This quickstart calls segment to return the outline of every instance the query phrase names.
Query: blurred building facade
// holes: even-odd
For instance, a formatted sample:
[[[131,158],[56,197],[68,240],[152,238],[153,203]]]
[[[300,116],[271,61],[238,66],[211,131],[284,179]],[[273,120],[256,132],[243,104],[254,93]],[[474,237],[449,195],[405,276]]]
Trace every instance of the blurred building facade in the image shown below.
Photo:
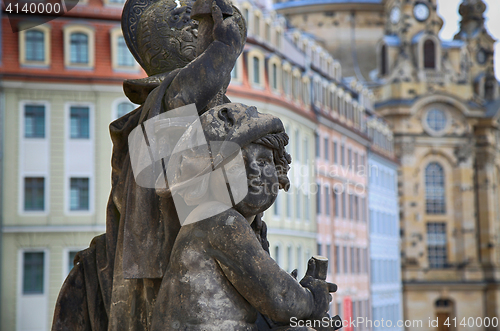
[[[401,233],[401,255],[403,286],[404,315],[406,319],[423,321],[440,317],[439,330],[464,329],[462,318],[479,317],[493,319],[499,315],[499,289],[500,237],[498,201],[498,124],[499,102],[498,85],[493,72],[493,40],[486,30],[484,24],[485,5],[482,0],[464,0],[458,9],[462,17],[460,30],[452,41],[439,40],[438,34],[443,23],[436,13],[439,0],[368,0],[352,1],[333,0],[329,1],[280,1],[273,7],[297,25],[318,37],[333,52],[346,52],[349,46],[353,59],[340,60],[344,72],[363,80],[363,84],[372,88],[376,98],[375,111],[386,120],[394,134],[394,149],[401,163],[398,179]],[[372,22],[370,36],[379,36],[367,42],[361,30]],[[342,37],[335,36],[335,25],[352,28]],[[372,48],[371,58],[363,60],[360,50],[365,47]],[[349,37],[352,44],[341,44],[336,40]],[[472,329],[479,330],[496,328],[473,325]],[[373,19],[362,23],[359,19],[371,15]],[[370,7],[373,13],[363,15],[363,10]],[[436,330],[423,322],[424,330]],[[423,329],[413,325],[408,330]],[[442,324],[448,317],[450,326]],[[455,328],[453,317],[458,321]]]
[[[438,34],[443,22],[436,14],[436,1],[423,2],[415,1],[403,2],[387,1],[386,8],[389,19],[386,26],[386,35],[378,45],[378,77],[380,85],[375,91],[378,101],[376,109],[390,124],[394,131],[396,152],[401,161],[399,181],[402,233],[402,267],[404,290],[405,317],[409,319],[424,319],[439,317],[439,327],[448,327],[443,324],[448,318],[453,328],[453,318],[457,319],[457,330],[463,318],[476,317],[492,319],[500,315],[500,212],[498,208],[499,195],[498,191],[500,158],[498,124],[500,109],[498,86],[493,70],[493,40],[484,27],[485,4],[480,0],[466,0],[460,5],[461,29],[452,41],[439,40]],[[471,330],[492,330],[497,328],[474,325]],[[414,326],[408,330],[422,329]]]
[[[1,90],[4,134],[3,154],[2,225],[1,330],[48,330],[52,321],[53,307],[62,282],[71,268],[75,252],[87,247],[93,237],[105,231],[105,211],[110,189],[111,144],[108,123],[136,107],[122,94],[123,79],[139,78],[145,75],[126,48],[120,29],[121,1],[83,0],[65,16],[41,25],[35,25],[31,16],[14,16],[14,23],[23,30],[17,34],[12,33],[7,17],[2,18]],[[370,266],[368,201],[370,192],[366,168],[375,149],[380,162],[392,162],[389,146],[376,147],[367,123],[377,118],[373,111],[373,94],[355,79],[345,80],[340,63],[313,36],[287,26],[286,21],[262,2],[234,1],[247,19],[249,32],[246,46],[233,71],[228,96],[233,101],[256,106],[260,111],[271,113],[281,118],[290,137],[288,151],[293,157],[290,191],[280,193],[274,206],[265,213],[271,255],[287,272],[297,268],[300,279],[306,271],[308,257],[318,253],[328,257],[330,264],[328,279],[339,284],[339,292],[335,294],[331,313],[343,315],[346,309],[353,312],[353,317],[370,317]]]
[[[399,215],[397,180],[397,172],[400,164],[396,159],[394,151],[394,138],[388,124],[379,117],[374,116],[368,119],[368,135],[371,141],[368,156],[369,199],[370,233],[371,298],[373,314],[373,321],[379,321],[383,320],[392,322],[389,327],[386,321],[384,329],[391,330],[401,330],[405,329],[397,322],[403,320],[402,311],[402,287],[400,267],[400,248]]]
[[[377,67],[373,60],[377,54],[376,50],[377,42],[384,36],[385,13],[384,0],[275,0],[274,9],[285,17],[291,25],[314,35],[319,43],[336,59],[341,63],[344,77],[355,77],[359,80],[369,80],[372,73]]]
[[[100,1],[88,0],[79,2],[75,8],[64,16],[38,26],[35,15],[10,15],[13,25],[23,30],[13,34],[7,15],[2,16],[1,94],[3,118],[2,248],[1,307],[0,330],[50,330],[54,305],[62,283],[72,266],[74,253],[89,246],[91,238],[105,231],[105,211],[110,189],[110,167],[111,145],[108,126],[111,121],[136,107],[125,98],[122,89],[122,79],[143,77],[143,73],[125,46],[121,32],[120,23],[122,3],[115,1]]]
[[[439,317],[441,330],[463,329],[462,318],[479,317],[492,319],[499,315],[499,298],[500,226],[498,204],[498,122],[499,102],[498,85],[493,72],[493,40],[486,30],[484,24],[485,3],[481,0],[464,0],[458,9],[462,17],[460,30],[452,41],[439,40],[438,34],[444,22],[435,13],[439,0],[362,0],[356,1],[333,0],[329,1],[277,1],[273,7],[296,25],[315,35],[332,52],[351,54],[352,60],[339,57],[345,76],[355,76],[372,89],[376,97],[375,111],[386,119],[394,133],[395,153],[402,163],[398,178],[402,249],[401,254],[404,300],[404,318],[422,320]],[[345,27],[343,36],[336,35],[334,26]],[[482,330],[488,327],[474,325],[471,329]],[[372,224],[377,228],[378,218],[374,215]],[[435,330],[424,322],[423,330]],[[363,34],[363,27],[370,25],[370,31]],[[441,324],[449,317],[451,321],[449,326]],[[372,56],[363,58],[364,49]],[[409,330],[423,329],[414,325]],[[341,37],[348,41],[340,43]],[[455,328],[453,318],[458,320]],[[365,40],[369,34],[373,39]]]
[[[299,279],[304,275],[309,257],[315,254],[323,255],[331,261],[327,280],[340,284],[339,290],[334,296],[331,313],[343,315],[345,302],[350,305],[354,316],[370,316],[370,298],[368,241],[367,180],[366,173],[356,169],[366,169],[369,140],[366,123],[373,97],[368,90],[354,80],[347,82],[342,76],[342,67],[314,38],[298,29],[286,28],[284,19],[271,10],[267,10],[264,1],[242,1],[236,2],[247,20],[249,29],[246,48],[233,71],[233,79],[228,91],[229,98],[233,101],[256,105],[260,111],[269,112],[280,117],[284,123],[290,138],[288,150],[292,157],[292,165],[289,176],[292,182],[289,193],[281,192],[273,207],[265,213],[271,256],[286,270],[298,269]]]

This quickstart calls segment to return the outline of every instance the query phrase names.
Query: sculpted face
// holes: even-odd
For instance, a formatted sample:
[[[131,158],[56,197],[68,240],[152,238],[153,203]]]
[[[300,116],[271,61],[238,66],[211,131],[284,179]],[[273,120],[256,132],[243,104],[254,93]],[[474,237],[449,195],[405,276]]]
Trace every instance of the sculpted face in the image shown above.
[[[273,153],[271,149],[261,145],[252,143],[242,148],[242,152],[245,165],[248,189],[248,193],[242,201],[235,206],[236,210],[246,217],[255,215],[268,209],[275,202],[279,189],[278,178],[274,162]],[[240,181],[245,179],[239,178]]]
[[[181,6],[167,4],[170,1],[158,1],[150,6],[145,12],[142,17],[138,28],[138,36],[139,50],[141,57],[145,63],[145,69],[148,75],[153,75],[171,71],[177,68],[181,68],[196,58],[196,48],[198,32],[198,23],[190,18],[192,6],[192,0]]]

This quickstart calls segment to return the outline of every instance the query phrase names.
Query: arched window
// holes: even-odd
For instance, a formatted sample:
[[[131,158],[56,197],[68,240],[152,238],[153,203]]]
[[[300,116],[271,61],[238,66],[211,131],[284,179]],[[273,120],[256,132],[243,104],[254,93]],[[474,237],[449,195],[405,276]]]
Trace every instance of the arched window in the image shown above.
[[[293,269],[293,253],[293,249],[291,245],[288,245],[287,250],[287,256],[288,270],[290,273]]]
[[[135,63],[134,58],[130,52],[125,42],[125,40],[123,36],[119,36],[117,39],[117,62],[118,66],[127,67],[134,67]]]
[[[88,45],[88,36],[83,33],[78,32],[76,33],[72,33],[70,37],[70,63],[80,63],[85,64],[89,62]]]
[[[44,31],[36,30],[28,30],[25,35],[25,41],[26,45],[25,49],[26,55],[25,57],[27,61],[45,61]]]
[[[280,246],[278,245],[276,245],[274,249],[275,260],[278,265],[282,265],[279,263],[281,262],[280,259]]]
[[[426,203],[426,212],[429,214],[445,214],[446,210],[445,205],[445,189],[444,172],[443,168],[440,164],[436,162],[431,162],[425,169],[425,181]]]
[[[380,62],[381,60],[380,66],[381,70],[380,72],[381,76],[385,76],[387,73],[387,48],[385,44],[381,46]]]
[[[427,69],[435,69],[436,67],[436,49],[434,41],[433,41],[429,39],[424,42],[423,54],[424,62],[424,68]]]
[[[256,84],[260,84],[260,63],[259,58],[255,57],[253,57],[253,82]]]

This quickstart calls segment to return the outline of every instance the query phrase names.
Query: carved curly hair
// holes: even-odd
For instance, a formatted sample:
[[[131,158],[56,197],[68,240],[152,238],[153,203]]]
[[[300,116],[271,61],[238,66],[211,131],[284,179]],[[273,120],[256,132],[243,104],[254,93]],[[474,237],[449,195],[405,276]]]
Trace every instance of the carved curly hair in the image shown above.
[[[292,160],[290,154],[287,153],[285,147],[289,141],[289,136],[284,132],[274,134],[269,134],[253,142],[253,143],[262,145],[269,148],[273,151],[273,156],[275,165],[277,172],[279,184],[279,188],[288,191],[290,185],[290,181],[287,175],[290,168],[289,164],[290,164]]]

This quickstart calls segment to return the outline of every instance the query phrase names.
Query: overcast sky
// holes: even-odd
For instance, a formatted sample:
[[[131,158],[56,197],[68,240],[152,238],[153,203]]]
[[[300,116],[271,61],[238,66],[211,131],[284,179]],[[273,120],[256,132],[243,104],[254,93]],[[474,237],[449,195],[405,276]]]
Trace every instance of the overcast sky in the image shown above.
[[[463,0],[437,0],[439,16],[444,20],[444,25],[440,33],[441,39],[452,39],[459,30],[459,23],[461,18],[458,12],[459,5]],[[487,6],[485,14],[487,29],[492,37],[496,40],[500,40],[500,0],[482,0]],[[500,79],[500,42],[495,42],[495,73],[498,81]]]

